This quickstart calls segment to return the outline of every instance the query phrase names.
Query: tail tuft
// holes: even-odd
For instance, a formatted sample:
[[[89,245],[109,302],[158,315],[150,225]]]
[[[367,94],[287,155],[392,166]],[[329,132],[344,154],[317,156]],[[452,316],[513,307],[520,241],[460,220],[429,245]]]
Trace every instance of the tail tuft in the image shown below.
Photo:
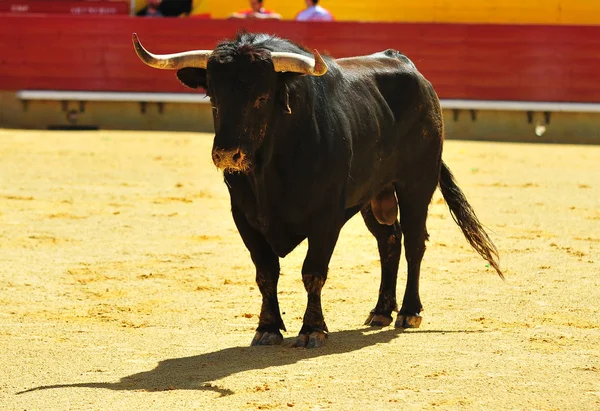
[[[498,264],[499,255],[497,249],[479,221],[473,209],[468,202],[465,195],[456,183],[454,177],[446,164],[442,161],[439,183],[442,194],[450,210],[452,217],[461,229],[465,237],[472,247],[493,267],[500,277],[504,280],[504,276]]]

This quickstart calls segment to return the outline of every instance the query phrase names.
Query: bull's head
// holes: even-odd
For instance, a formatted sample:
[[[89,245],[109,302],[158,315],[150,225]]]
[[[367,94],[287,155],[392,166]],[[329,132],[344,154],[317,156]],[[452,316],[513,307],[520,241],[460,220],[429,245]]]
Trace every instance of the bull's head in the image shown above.
[[[178,79],[189,88],[204,88],[211,99],[215,132],[212,158],[217,167],[226,171],[247,171],[252,166],[255,156],[265,137],[274,115],[279,115],[282,111],[291,112],[287,98],[287,87],[280,73],[295,73],[321,76],[327,72],[327,66],[318,52],[314,50],[314,58],[300,54],[283,52],[269,52],[263,49],[258,49],[240,56],[220,50],[196,50],[164,55],[156,55],[149,52],[143,47],[134,32],[133,41],[136,52],[144,63],[155,68],[177,70]]]

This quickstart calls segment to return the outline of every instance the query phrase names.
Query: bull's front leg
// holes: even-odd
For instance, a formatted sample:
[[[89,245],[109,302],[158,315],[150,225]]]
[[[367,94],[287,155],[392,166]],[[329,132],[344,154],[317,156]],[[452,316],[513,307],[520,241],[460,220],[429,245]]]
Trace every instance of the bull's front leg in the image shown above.
[[[232,206],[233,218],[244,243],[249,251],[253,262],[256,268],[256,281],[262,296],[262,303],[258,326],[251,345],[272,345],[281,344],[283,337],[280,330],[286,331],[280,312],[277,295],[277,286],[280,273],[279,259],[272,250],[262,234],[249,225],[245,216],[240,210]]]
[[[323,345],[328,331],[323,315],[321,301],[321,292],[326,280],[328,271],[328,266],[339,235],[340,226],[333,228],[328,232],[320,232],[308,236],[308,252],[302,268],[302,277],[308,300],[306,309],[303,320],[303,325],[294,345],[296,347],[316,348]]]

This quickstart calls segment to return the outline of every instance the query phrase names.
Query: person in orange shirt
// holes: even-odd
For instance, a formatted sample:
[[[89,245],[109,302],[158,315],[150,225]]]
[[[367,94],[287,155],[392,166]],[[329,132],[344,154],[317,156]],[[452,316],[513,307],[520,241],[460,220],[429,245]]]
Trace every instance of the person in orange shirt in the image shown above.
[[[281,15],[273,11],[263,8],[263,0],[249,0],[250,9],[248,9],[233,13],[229,18],[246,19],[244,18],[255,19],[274,19],[279,20],[281,19]]]

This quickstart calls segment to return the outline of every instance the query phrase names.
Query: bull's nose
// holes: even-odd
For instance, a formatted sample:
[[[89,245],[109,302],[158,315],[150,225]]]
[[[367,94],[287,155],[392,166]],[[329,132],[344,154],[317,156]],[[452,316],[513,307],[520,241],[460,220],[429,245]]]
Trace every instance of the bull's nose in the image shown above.
[[[244,171],[247,167],[246,155],[241,149],[237,148],[232,150],[214,149],[212,155],[214,164],[219,168],[225,170],[233,170]]]
[[[236,164],[242,161],[244,156],[243,155],[242,153],[239,149],[233,154],[232,159]]]

